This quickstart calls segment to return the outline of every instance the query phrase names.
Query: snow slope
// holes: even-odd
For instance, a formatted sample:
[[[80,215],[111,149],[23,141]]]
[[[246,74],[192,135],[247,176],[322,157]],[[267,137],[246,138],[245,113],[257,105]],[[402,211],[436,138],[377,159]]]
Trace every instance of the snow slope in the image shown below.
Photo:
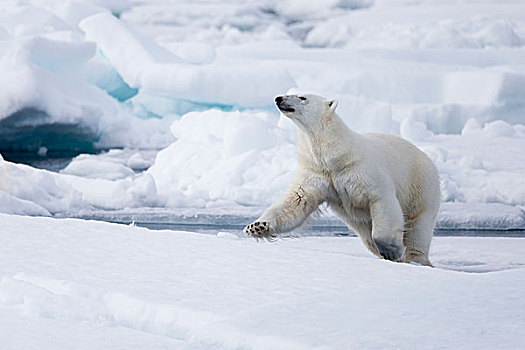
[[[3,349],[39,348],[122,349],[129,347],[155,349],[349,349],[414,349],[458,348],[467,349],[517,349],[525,342],[524,292],[525,288],[525,240],[506,238],[435,238],[431,258],[436,265],[434,269],[379,260],[368,253],[357,238],[312,238],[283,240],[271,244],[220,234],[214,236],[172,231],[151,231],[137,227],[69,219],[33,218],[0,214],[1,231],[0,262],[0,333]]]

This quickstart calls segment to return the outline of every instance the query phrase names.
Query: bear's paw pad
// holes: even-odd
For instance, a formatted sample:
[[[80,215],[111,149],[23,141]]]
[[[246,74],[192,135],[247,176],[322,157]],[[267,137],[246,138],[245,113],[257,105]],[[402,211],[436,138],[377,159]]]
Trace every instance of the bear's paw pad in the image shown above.
[[[274,232],[270,228],[267,222],[261,221],[263,222],[258,221],[246,226],[243,231],[246,236],[253,237],[257,239],[262,238],[262,239],[275,240],[276,236]]]
[[[385,240],[374,239],[374,242],[380,253],[383,258],[387,260],[395,261],[399,261],[402,257],[404,253],[404,247],[396,245],[391,242],[383,241]]]

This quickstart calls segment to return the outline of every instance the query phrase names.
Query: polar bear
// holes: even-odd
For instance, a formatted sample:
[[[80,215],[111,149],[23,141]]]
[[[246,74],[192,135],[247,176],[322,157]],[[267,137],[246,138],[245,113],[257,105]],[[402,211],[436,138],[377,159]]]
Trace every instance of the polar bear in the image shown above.
[[[244,234],[257,238],[275,239],[279,233],[288,232],[301,225],[309,215],[323,203],[327,204],[345,224],[358,233],[367,248],[378,257],[394,261],[411,262],[432,266],[428,258],[436,217],[440,203],[440,190],[438,172],[432,161],[419,149],[407,141],[397,136],[385,134],[359,134],[349,129],[335,111],[338,102],[313,95],[287,95],[274,98],[278,109],[295,123],[297,129],[298,167],[292,182],[285,194],[267,209],[258,220],[244,228]]]

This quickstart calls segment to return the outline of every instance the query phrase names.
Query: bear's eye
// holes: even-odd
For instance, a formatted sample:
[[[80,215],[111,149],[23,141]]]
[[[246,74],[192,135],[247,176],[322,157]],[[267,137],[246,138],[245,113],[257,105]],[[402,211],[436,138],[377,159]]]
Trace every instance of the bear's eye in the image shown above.
[[[302,100],[306,100],[306,97],[300,96],[299,99]]]

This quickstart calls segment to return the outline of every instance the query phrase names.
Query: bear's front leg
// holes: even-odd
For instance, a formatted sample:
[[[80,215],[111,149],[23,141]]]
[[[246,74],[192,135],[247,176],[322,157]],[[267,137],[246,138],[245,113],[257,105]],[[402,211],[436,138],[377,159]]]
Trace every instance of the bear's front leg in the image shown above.
[[[274,240],[278,234],[288,232],[301,225],[310,214],[317,209],[320,204],[324,201],[323,189],[326,185],[322,179],[314,176],[302,177],[300,181],[296,181],[288,188],[285,194],[265,211],[260,218],[253,223],[245,227],[243,231],[245,235],[257,238],[264,238],[270,240]]]
[[[392,197],[383,198],[371,204],[372,228],[372,238],[379,252],[384,259],[395,261],[400,261],[406,249],[403,244],[404,222],[402,210],[394,194]]]

